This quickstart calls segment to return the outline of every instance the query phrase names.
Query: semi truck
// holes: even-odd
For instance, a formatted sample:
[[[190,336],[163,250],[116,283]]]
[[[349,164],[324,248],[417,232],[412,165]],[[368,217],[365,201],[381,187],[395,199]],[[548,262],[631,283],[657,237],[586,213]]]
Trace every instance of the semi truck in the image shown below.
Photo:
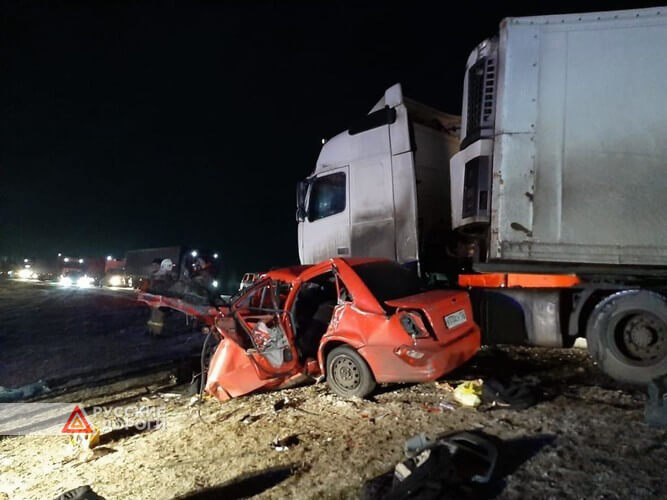
[[[128,285],[137,288],[141,288],[143,283],[147,283],[160,266],[161,262],[166,259],[170,259],[174,267],[174,273],[180,277],[187,260],[189,249],[183,246],[175,246],[171,247],[166,247],[143,249],[130,250],[126,252],[125,259],[125,278]]]
[[[334,257],[390,257],[432,280],[439,277],[469,289],[484,343],[565,347],[584,336],[591,356],[603,371],[620,381],[643,384],[667,372],[667,163],[667,8],[512,18],[502,20],[498,34],[475,46],[465,66],[461,119],[404,98],[400,84],[389,88],[368,114],[323,145],[313,173],[297,185],[298,254],[303,265]]]

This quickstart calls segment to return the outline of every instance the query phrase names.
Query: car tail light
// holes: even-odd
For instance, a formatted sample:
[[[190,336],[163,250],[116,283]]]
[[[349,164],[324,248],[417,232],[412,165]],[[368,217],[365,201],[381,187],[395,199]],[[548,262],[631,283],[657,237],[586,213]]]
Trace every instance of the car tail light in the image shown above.
[[[427,359],[430,355],[429,353],[422,351],[418,349],[414,346],[402,345],[395,350],[395,354],[408,364],[415,365],[421,365],[426,363]]]
[[[411,312],[406,312],[400,315],[400,322],[406,332],[413,338],[426,338],[430,336],[421,318],[417,313]]]

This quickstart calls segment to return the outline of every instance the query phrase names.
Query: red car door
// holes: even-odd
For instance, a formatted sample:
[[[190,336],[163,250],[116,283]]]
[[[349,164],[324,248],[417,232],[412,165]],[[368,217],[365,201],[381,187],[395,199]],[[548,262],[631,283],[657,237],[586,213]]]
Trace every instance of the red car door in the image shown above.
[[[247,394],[261,388],[272,388],[278,386],[301,370],[293,337],[290,315],[284,308],[286,293],[284,283],[265,279],[248,288],[231,306],[229,314],[217,322],[221,327],[223,337],[210,362],[206,388],[209,393],[222,400]]]
[[[243,330],[240,334],[246,334],[251,344],[246,350],[246,353],[256,365],[258,374],[261,379],[272,378],[291,375],[298,371],[299,365],[298,355],[293,338],[292,326],[289,313],[284,309],[286,294],[286,284],[273,280],[265,279],[253,286],[236,301],[232,305],[232,314]]]

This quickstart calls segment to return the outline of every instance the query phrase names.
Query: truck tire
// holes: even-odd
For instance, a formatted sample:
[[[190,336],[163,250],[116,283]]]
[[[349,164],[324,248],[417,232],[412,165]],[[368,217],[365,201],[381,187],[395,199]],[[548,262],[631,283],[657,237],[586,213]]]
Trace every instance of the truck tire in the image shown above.
[[[658,377],[667,373],[667,300],[660,294],[644,290],[626,290],[606,297],[594,309],[588,321],[586,333],[588,349],[592,358],[605,373],[617,380],[624,382],[643,385]]]
[[[376,383],[373,374],[365,361],[353,348],[343,345],[335,348],[327,355],[326,368],[327,383],[333,392],[345,398],[357,397],[363,398],[369,395],[376,387]]]

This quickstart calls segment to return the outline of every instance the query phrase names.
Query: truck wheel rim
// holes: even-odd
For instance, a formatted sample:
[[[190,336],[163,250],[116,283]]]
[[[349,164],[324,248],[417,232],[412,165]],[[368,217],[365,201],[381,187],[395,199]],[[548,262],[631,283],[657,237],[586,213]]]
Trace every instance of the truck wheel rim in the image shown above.
[[[627,357],[643,365],[653,364],[667,355],[667,325],[654,314],[643,312],[628,317],[618,323],[616,339],[619,350]]]
[[[346,390],[354,390],[360,385],[361,377],[359,368],[353,360],[345,356],[340,356],[334,360],[332,368],[332,376],[337,385]]]

